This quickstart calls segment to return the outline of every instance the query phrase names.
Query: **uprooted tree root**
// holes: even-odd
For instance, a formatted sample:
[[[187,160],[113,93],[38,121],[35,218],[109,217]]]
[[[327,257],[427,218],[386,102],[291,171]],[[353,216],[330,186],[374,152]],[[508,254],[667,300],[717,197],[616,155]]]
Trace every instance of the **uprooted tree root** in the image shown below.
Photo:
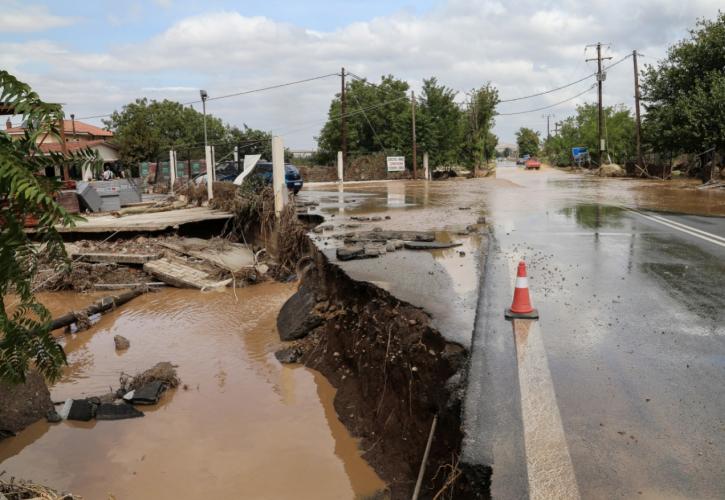
[[[487,498],[487,488],[472,488],[458,461],[462,440],[461,409],[467,353],[460,345],[446,341],[430,324],[430,318],[423,310],[397,299],[385,291],[369,283],[354,281],[321,254],[316,252],[313,266],[303,275],[303,285],[315,291],[315,313],[324,318],[324,323],[296,345],[301,352],[301,363],[323,373],[337,390],[334,405],[340,419],[360,441],[364,456],[389,484],[391,498],[410,498],[422,459],[434,415],[439,417],[422,486],[421,498]]]
[[[74,500],[82,498],[66,493],[60,493],[48,487],[27,481],[20,480],[16,481],[12,479],[9,481],[0,480],[0,497],[9,500],[35,499],[42,500]]]

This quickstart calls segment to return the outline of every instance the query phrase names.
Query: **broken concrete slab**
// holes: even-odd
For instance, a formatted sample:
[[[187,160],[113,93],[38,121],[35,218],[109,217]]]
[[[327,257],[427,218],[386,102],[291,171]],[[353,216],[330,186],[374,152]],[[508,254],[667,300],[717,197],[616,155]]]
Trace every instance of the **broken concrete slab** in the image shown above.
[[[160,245],[180,253],[204,260],[223,269],[235,272],[254,265],[254,255],[251,248],[246,245],[234,243],[219,239],[208,240],[199,238],[181,238],[177,241],[171,242],[160,242]]]
[[[69,420],[88,421],[92,420],[95,415],[95,411],[97,406],[87,399],[67,399],[59,412],[58,412],[61,418]]]
[[[288,299],[281,309],[277,319],[277,328],[281,340],[288,341],[299,339],[304,337],[323,322],[322,318],[313,311],[316,304],[314,293],[304,286],[300,286],[297,292]]]
[[[96,411],[96,420],[116,420],[134,418],[143,417],[144,413],[138,410],[131,405],[124,402],[119,403],[101,403]]]
[[[158,279],[170,285],[181,288],[194,288],[208,290],[227,286],[232,280],[230,279],[219,281],[211,279],[208,273],[194,268],[176,259],[163,258],[158,260],[145,263],[143,267],[144,271],[154,276]]]
[[[445,249],[455,247],[463,245],[462,243],[452,242],[422,242],[418,241],[414,242],[410,242],[406,241],[403,246],[407,249],[416,250]]]

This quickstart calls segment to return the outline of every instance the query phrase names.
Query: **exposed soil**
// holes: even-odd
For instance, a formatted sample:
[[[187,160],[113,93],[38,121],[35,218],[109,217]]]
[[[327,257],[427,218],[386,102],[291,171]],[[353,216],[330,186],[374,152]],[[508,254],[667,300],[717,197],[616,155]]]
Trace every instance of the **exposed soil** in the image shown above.
[[[337,389],[334,405],[339,417],[353,435],[360,438],[365,457],[389,484],[391,498],[411,498],[434,415],[439,416],[421,492],[421,498],[431,498],[440,493],[439,498],[463,497],[474,498],[487,496],[488,471],[484,471],[479,491],[470,488],[470,475],[464,474],[457,462],[462,440],[460,413],[467,350],[458,344],[446,341],[430,324],[430,317],[421,309],[401,301],[373,284],[353,280],[320,253],[316,253],[313,264],[304,275],[302,285],[314,291],[317,302],[314,313],[323,318],[325,322],[302,340],[294,344],[295,355],[302,363],[323,373]]]
[[[54,409],[49,390],[43,378],[36,372],[32,371],[27,374],[26,383],[16,385],[0,382],[0,440],[13,435],[34,422],[45,418],[48,413]]]
[[[392,179],[408,179],[412,178],[412,173],[408,170],[401,172],[387,172],[386,155],[365,155],[350,159],[349,164],[345,168],[344,175],[345,181],[358,181]],[[300,173],[305,182],[332,182],[337,181],[337,166],[299,166]],[[420,173],[422,176],[422,164]]]

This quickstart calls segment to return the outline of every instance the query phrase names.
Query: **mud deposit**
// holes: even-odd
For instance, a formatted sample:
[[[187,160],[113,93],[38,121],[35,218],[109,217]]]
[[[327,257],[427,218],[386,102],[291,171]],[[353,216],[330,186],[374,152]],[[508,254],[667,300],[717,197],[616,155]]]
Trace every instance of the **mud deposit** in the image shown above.
[[[35,423],[16,437],[0,441],[0,470],[7,471],[5,477],[25,478],[89,498],[278,498],[340,499],[372,496],[386,486],[360,455],[358,445],[337,418],[332,403],[335,390],[320,374],[301,366],[281,366],[272,354],[279,346],[275,325],[278,309],[294,291],[294,285],[268,283],[237,290],[214,293],[169,289],[143,296],[102,318],[92,329],[64,339],[70,362],[63,379],[50,389],[54,401],[107,392],[109,386],[117,387],[119,372],[136,373],[162,360],[176,363],[182,386],[166,394],[159,405],[144,407],[145,417],[123,421]],[[93,299],[90,295],[58,293],[42,295],[42,300],[55,315],[85,305]],[[120,352],[114,350],[113,336],[121,334],[131,341],[130,349]]]

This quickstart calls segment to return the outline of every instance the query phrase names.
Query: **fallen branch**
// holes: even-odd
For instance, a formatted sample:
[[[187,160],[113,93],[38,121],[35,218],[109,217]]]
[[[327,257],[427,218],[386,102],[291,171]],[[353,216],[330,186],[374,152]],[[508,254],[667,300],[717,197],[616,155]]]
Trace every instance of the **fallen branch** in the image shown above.
[[[113,309],[118,306],[124,304],[148,291],[148,287],[140,287],[117,295],[104,297],[100,299],[81,311],[72,311],[58,318],[52,320],[51,325],[51,331],[60,328],[68,326],[82,318]]]

